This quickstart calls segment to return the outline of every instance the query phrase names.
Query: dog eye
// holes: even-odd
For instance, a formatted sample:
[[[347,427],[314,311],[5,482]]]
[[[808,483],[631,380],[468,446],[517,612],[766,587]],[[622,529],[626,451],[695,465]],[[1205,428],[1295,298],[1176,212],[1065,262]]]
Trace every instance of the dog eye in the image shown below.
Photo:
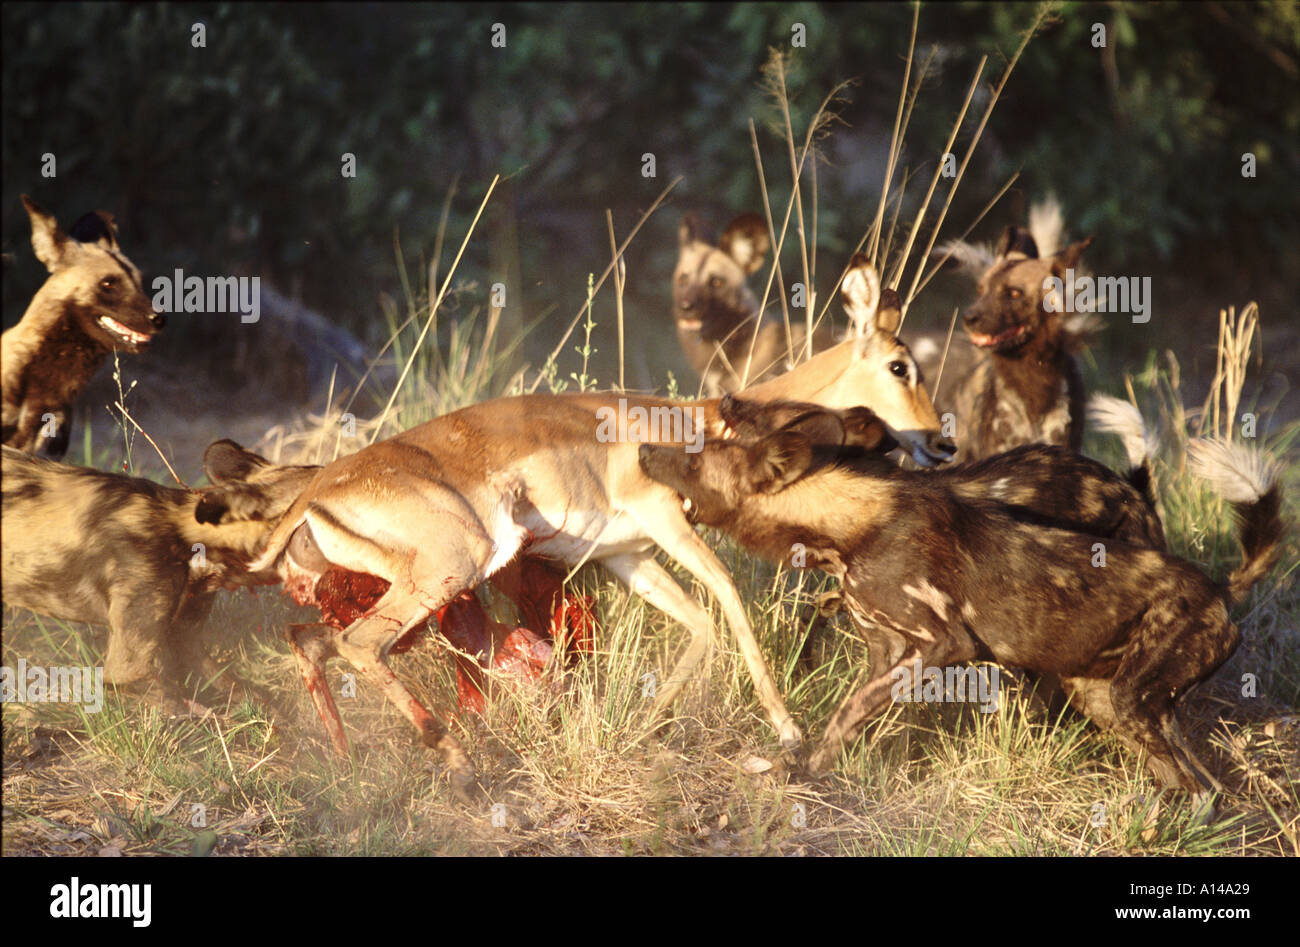
[[[693,474],[698,473],[700,465],[700,461],[698,456],[692,456],[688,461],[687,466],[688,472]]]
[[[898,360],[890,362],[888,367],[892,374],[901,378],[906,378],[908,374],[908,367],[906,363]]]
[[[1017,299],[1022,296],[1022,292],[1019,288],[1012,287],[1007,288],[1007,296],[1012,299]]]
[[[101,280],[99,285],[101,289],[109,291],[117,288],[119,281],[117,276],[108,276]]]
[[[710,287],[715,289],[720,287],[723,282],[721,278],[717,276],[712,276],[714,277],[710,277],[709,282]]]

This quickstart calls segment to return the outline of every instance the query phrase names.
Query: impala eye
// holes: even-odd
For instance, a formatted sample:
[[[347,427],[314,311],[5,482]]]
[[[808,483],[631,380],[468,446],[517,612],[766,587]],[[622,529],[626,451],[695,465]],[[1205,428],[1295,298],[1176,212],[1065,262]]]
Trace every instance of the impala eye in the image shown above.
[[[908,374],[908,367],[906,363],[902,361],[896,360],[889,363],[889,369],[893,375],[902,378],[906,378]]]

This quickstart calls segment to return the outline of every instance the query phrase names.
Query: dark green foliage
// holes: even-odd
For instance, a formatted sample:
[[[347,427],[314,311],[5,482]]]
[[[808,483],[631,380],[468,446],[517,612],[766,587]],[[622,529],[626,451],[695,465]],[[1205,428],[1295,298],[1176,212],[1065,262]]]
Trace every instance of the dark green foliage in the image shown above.
[[[633,247],[629,300],[656,314],[665,309],[676,219],[685,208],[723,217],[760,204],[747,120],[756,118],[774,202],[783,208],[789,185],[785,148],[771,133],[778,114],[759,88],[760,68],[771,45],[789,46],[792,22],[807,26],[808,49],[796,50],[790,88],[796,136],[836,81],[858,76],[818,174],[821,246],[829,269],[866,227],[877,195],[913,15],[909,6],[792,4],[572,5],[6,5],[4,9],[4,247],[23,261],[19,286],[5,280],[5,323],[13,324],[36,280],[18,195],[24,189],[68,219],[96,205],[118,213],[125,246],[147,272],[257,273],[359,330],[376,321],[375,294],[394,287],[392,237],[399,231],[409,258],[431,249],[441,205],[453,180],[460,182],[448,236],[457,243],[494,172],[507,176],[466,259],[468,276],[503,273],[530,316],[557,302],[563,319],[580,304],[586,274],[607,262],[604,207],[624,233],[672,176],[686,176],[673,201]],[[1279,259],[1295,260],[1300,122],[1295,4],[1066,5],[1031,44],[1004,94],[954,207],[952,224],[970,220],[1012,170],[1024,169],[1018,187],[975,236],[990,238],[1049,188],[1060,195],[1073,232],[1099,234],[1093,265],[1125,264],[1124,273],[1203,251],[1239,277],[1227,299],[1241,300],[1257,279],[1278,279]],[[923,6],[917,60],[934,44],[937,55],[909,129],[905,163],[929,173],[979,55],[988,54],[987,89],[1034,15],[1029,5]],[[58,180],[41,180],[38,160],[47,150],[58,157]],[[1239,167],[1245,150],[1258,157],[1258,178],[1243,181]],[[1107,25],[1108,50],[1091,48],[1092,23]],[[357,155],[357,179],[339,175],[344,152]],[[508,28],[504,50],[489,45],[494,20]],[[644,152],[656,154],[658,178],[640,177]],[[189,43],[194,22],[207,25],[206,49]],[[912,185],[905,213],[925,186]]]

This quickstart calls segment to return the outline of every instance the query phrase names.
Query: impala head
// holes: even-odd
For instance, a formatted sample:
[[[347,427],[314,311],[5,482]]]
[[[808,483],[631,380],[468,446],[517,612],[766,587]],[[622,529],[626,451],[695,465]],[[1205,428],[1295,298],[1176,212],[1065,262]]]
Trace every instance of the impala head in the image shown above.
[[[701,338],[715,341],[727,338],[737,326],[757,313],[758,301],[747,284],[747,277],[762,266],[770,247],[766,225],[760,216],[751,213],[740,216],[729,224],[716,247],[706,238],[698,221],[691,215],[684,217],[679,228],[679,256],[673,279],[674,318],[679,332],[698,333]]]
[[[103,211],[84,214],[66,234],[54,218],[24,194],[22,200],[31,221],[33,250],[51,274],[38,295],[59,306],[88,337],[105,348],[135,353],[147,348],[154,334],[165,324],[165,316],[154,311],[150,299],[144,292],[140,271],[121,251],[117,242],[117,231],[112,215]]]
[[[1050,310],[1046,304],[1052,293],[1049,280],[1053,278],[1065,281],[1067,271],[1075,266],[1092,238],[1068,246],[1049,257],[1040,259],[1036,241],[1027,229],[1011,226],[1004,232],[995,261],[981,276],[977,285],[978,299],[963,313],[963,323],[973,343],[1002,357],[1017,358],[1034,349],[1052,343],[1063,325],[1063,300],[1055,299]]]
[[[910,350],[896,335],[901,319],[901,302],[896,292],[887,288],[882,293],[878,273],[865,254],[856,254],[841,285],[842,300],[855,329],[852,361],[837,380],[816,398],[809,398],[824,406],[845,409],[865,404],[890,428],[902,446],[918,465],[928,467],[952,460],[956,448],[952,441],[942,436],[940,421]],[[793,390],[788,396],[798,397]]]

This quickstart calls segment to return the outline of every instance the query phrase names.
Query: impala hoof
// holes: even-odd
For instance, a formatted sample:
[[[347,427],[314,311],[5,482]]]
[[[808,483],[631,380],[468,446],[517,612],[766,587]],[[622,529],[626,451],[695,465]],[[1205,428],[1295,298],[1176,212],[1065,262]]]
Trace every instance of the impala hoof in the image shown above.
[[[782,748],[788,751],[794,751],[803,745],[803,734],[792,718],[787,718],[779,728],[779,741]]]
[[[446,768],[448,779],[453,793],[459,801],[467,805],[473,805],[477,800],[479,789],[475,778],[476,774],[474,766],[458,742],[451,735],[445,735],[437,742],[436,747]]]

